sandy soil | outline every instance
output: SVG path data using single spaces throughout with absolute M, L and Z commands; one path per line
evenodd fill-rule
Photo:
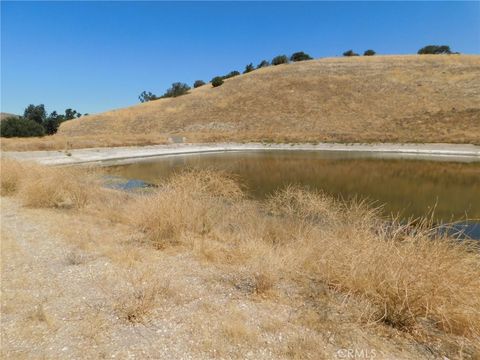
M 420 159 L 445 159 L 453 161 L 480 161 L 480 146 L 460 144 L 396 144 L 392 143 L 372 144 L 351 144 L 329 143 L 307 144 L 272 144 L 250 143 L 245 144 L 235 143 L 221 143 L 217 144 L 178 144 L 130 147 L 76 149 L 65 151 L 40 151 L 2 152 L 3 156 L 9 157 L 20 160 L 31 160 L 48 165 L 89 164 L 99 163 L 108 164 L 133 162 L 154 157 L 228 151 L 263 151 L 286 150 L 331 151 L 362 152 L 369 153 L 373 156 L 379 156 L 395 158 L 404 157 L 414 157 Z

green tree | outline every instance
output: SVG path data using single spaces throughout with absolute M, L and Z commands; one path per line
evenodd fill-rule
M 243 72 L 244 74 L 255 70 L 255 66 L 254 68 L 253 63 L 249 63 L 251 64 L 246 65 L 244 72 Z
M 203 80 L 196 80 L 193 85 L 194 88 L 197 88 L 206 84 L 205 83 Z
M 295 53 L 291 55 L 290 60 L 294 62 L 310 60 L 313 59 L 311 56 L 307 54 L 302 51 L 300 52 L 295 52 Z
M 273 65 L 287 64 L 289 61 L 287 56 L 285 55 L 280 55 L 275 57 L 274 57 L 271 62 L 272 66 Z
M 37 105 L 30 104 L 30 105 L 25 108 L 23 118 L 37 122 L 38 124 L 42 124 L 46 119 L 47 117 L 47 113 L 43 104 Z
M 418 50 L 417 54 L 452 54 L 452 52 L 449 46 L 445 45 L 428 45 Z
M 271 64 L 266 60 L 263 60 L 257 65 L 257 69 L 265 67 L 267 67 Z
M 217 87 L 222 85 L 224 82 L 222 77 L 218 76 L 217 76 L 213 78 L 211 82 L 213 87 Z
M 60 115 L 55 111 L 53 111 L 44 122 L 43 125 L 45 129 L 46 134 L 51 135 L 57 132 L 59 126 L 61 122 L 65 120 L 65 115 Z
M 156 100 L 160 97 L 158 97 L 154 94 L 151 92 L 144 91 L 139 95 L 138 99 L 139 97 L 140 102 L 146 102 L 154 100 Z
M 235 70 L 236 71 L 232 71 L 223 77 L 223 79 L 226 79 L 234 77 L 240 75 L 240 72 Z
M 37 122 L 36 121 L 24 118 L 19 118 L 11 117 L 1 121 L 0 132 L 0 136 L 5 137 L 26 137 L 43 136 L 45 133 L 44 127 Z
M 56 133 L 60 124 L 60 121 L 54 118 L 48 118 L 43 124 L 44 129 L 46 134 L 48 135 L 52 135 Z
M 70 108 L 69 108 L 65 110 L 65 113 L 64 120 L 69 120 L 81 117 L 81 114 L 77 112 L 77 111 Z
M 366 50 L 363 55 L 366 56 L 372 56 L 376 54 L 377 53 L 373 50 L 369 49 L 370 50 Z
M 360 55 L 356 53 L 352 50 L 348 50 L 344 52 L 343 55 L 344 56 L 348 57 L 353 56 L 358 56 Z
M 51 135 L 56 133 L 59 127 L 62 122 L 70 120 L 81 117 L 81 113 L 80 113 L 73 109 L 70 108 L 66 109 L 64 114 L 58 114 L 57 111 L 53 111 L 48 117 L 42 124 L 45 129 L 46 134 Z
M 161 98 L 176 97 L 186 94 L 187 94 L 190 89 L 190 88 L 186 83 L 176 82 L 172 84 L 172 85 L 164 94 Z

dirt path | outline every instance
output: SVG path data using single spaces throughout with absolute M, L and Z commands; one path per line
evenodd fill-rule
M 61 151 L 36 151 L 14 152 L 2 152 L 3 156 L 9 157 L 20 160 L 31 160 L 48 165 L 89 164 L 96 163 L 124 163 L 133 162 L 154 157 L 230 151 L 263 151 L 286 150 L 329 151 L 352 152 L 361 152 L 368 153 L 372 156 L 391 158 L 416 157 L 416 159 L 462 161 L 480 161 L 480 146 L 464 144 L 396 144 L 392 143 L 372 144 L 350 144 L 330 143 L 308 144 L 271 144 L 249 143 L 244 144 L 234 143 L 222 143 L 218 144 L 179 144 L 133 147 L 98 148 L 65 150 Z
M 181 249 L 154 252 L 150 246 L 139 243 L 137 236 L 127 229 L 79 212 L 24 208 L 13 198 L 1 198 L 2 302 L 2 358 L 15 359 L 93 359 L 102 358 L 173 359 L 205 359 L 216 358 L 269 359 L 302 358 L 318 359 L 345 358 L 346 351 L 357 349 L 381 359 L 432 358 L 431 354 L 420 345 L 386 326 L 365 326 L 350 317 L 340 298 L 326 297 L 323 302 L 327 316 L 321 318 L 307 311 L 308 303 L 286 284 L 280 285 L 290 294 L 287 302 L 280 296 L 260 297 L 253 295 L 241 268 L 234 272 L 200 261 Z

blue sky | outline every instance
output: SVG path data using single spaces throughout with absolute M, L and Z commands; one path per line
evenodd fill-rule
M 145 89 L 161 95 L 175 80 L 192 84 L 195 79 L 210 80 L 213 76 L 225 74 L 232 70 L 242 70 L 249 61 L 257 64 L 263 59 L 269 60 L 276 55 L 304 51 L 315 57 L 340 56 L 347 48 L 360 52 L 370 48 L 381 54 L 404 54 L 413 53 L 426 44 L 448 44 L 455 51 L 472 54 L 480 54 L 480 2 L 176 2 L 7 2 L 1 1 L 1 108 L 3 112 L 22 113 L 26 105 L 44 103 L 48 111 L 61 111 L 70 106 L 81 112 L 94 113 L 138 103 L 138 94 Z

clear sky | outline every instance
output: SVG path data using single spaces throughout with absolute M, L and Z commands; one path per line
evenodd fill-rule
M 352 49 L 360 53 L 371 48 L 381 54 L 409 54 L 428 44 L 447 44 L 455 51 L 471 54 L 480 54 L 480 2 L 186 2 L 9 2 L 1 1 L 1 108 L 3 112 L 22 113 L 26 105 L 44 103 L 48 111 L 61 111 L 70 106 L 83 113 L 94 113 L 137 103 L 140 92 L 148 90 L 161 95 L 175 80 L 191 84 L 197 79 L 208 81 L 213 77 L 234 70 L 242 71 L 245 65 L 250 62 L 257 64 L 263 59 L 269 60 L 276 55 L 304 51 L 315 57 L 340 56 L 344 50 Z

